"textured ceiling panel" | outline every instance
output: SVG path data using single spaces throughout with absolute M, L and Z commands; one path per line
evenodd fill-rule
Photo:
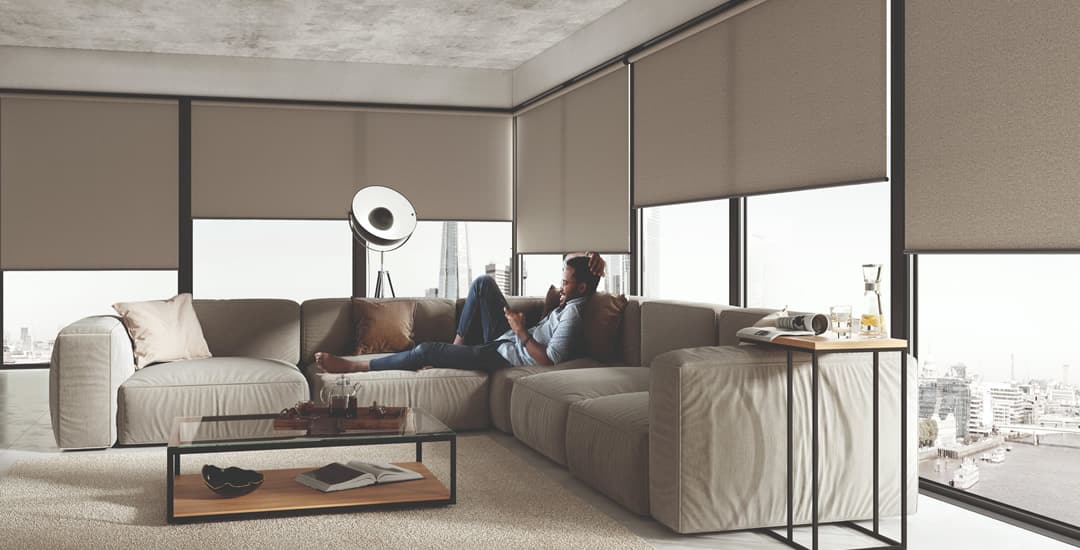
M 560 41 L 628 0 L 205 0 L 0 0 L 0 45 L 168 53 L 500 69 L 512 69 Z

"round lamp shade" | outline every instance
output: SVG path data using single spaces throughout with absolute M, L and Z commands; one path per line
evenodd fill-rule
M 416 212 L 410 202 L 400 193 L 387 187 L 379 186 L 369 186 L 358 191 L 353 197 L 349 214 L 350 225 L 355 237 L 369 249 L 378 252 L 394 250 L 404 244 L 412 234 L 417 224 Z

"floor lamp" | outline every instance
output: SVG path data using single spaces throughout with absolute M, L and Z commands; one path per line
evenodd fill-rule
M 384 268 L 384 253 L 401 247 L 410 238 L 416 227 L 417 221 L 415 211 L 411 203 L 400 193 L 390 188 L 381 186 L 369 186 L 358 191 L 353 197 L 348 215 L 349 224 L 355 238 L 369 250 L 380 253 L 380 263 L 375 291 L 375 298 L 382 298 L 388 289 L 390 298 L 395 295 L 389 271 Z

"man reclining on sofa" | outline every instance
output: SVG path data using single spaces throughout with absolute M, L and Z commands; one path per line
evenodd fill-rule
M 548 365 L 566 361 L 582 355 L 582 312 L 586 299 L 594 293 L 606 264 L 599 254 L 569 254 L 564 260 L 559 306 L 532 328 L 527 330 L 524 325 L 524 314 L 512 311 L 498 286 L 490 276 L 477 277 L 470 286 L 453 343 L 424 342 L 409 350 L 373 360 L 351 360 L 324 352 L 315 353 L 316 364 L 324 371 L 334 373 L 362 372 L 372 370 L 417 370 L 427 367 L 490 371 L 511 366 Z M 482 324 L 482 343 L 467 346 L 465 337 L 478 316 Z

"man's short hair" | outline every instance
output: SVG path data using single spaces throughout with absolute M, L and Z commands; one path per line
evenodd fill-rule
M 565 265 L 572 268 L 574 273 L 574 283 L 586 283 L 586 293 L 591 294 L 595 292 L 599 283 L 600 277 L 592 273 L 589 268 L 589 258 L 586 256 L 579 256 L 565 260 Z

